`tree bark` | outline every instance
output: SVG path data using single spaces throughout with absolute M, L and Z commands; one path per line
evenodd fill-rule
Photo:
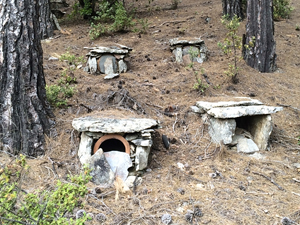
M 275 71 L 276 67 L 276 55 L 275 51 L 276 45 L 274 38 L 274 30 L 273 13 L 272 0 L 247 0 L 247 16 L 246 35 L 244 35 L 243 46 L 243 56 L 247 64 L 252 67 L 262 72 L 271 72 Z
M 51 11 L 50 6 L 50 0 L 38 0 L 39 4 L 39 11 L 40 21 L 39 19 L 40 29 L 41 39 L 45 39 L 53 36 L 53 31 L 54 29 L 53 24 L 50 18 Z
M 244 14 L 242 8 L 242 4 L 241 0 L 222 0 L 223 14 L 224 15 L 229 15 L 229 19 L 230 18 L 232 19 L 234 16 L 235 15 L 240 18 L 242 19 L 244 18 Z
M 53 115 L 46 100 L 45 81 L 43 70 L 43 54 L 40 39 L 39 19 L 38 14 L 39 10 L 39 6 L 36 0 L 0 0 L 0 143 L 5 151 L 15 154 L 21 153 L 26 155 L 33 156 L 44 154 L 44 134 L 49 135 L 50 129 L 50 122 L 49 117 Z

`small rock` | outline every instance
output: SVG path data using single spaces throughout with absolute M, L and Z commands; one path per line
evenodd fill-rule
M 194 215 L 200 217 L 204 216 L 203 215 L 202 211 L 197 205 L 194 209 Z
M 89 67 L 87 66 L 83 68 L 84 73 L 85 72 L 89 72 Z
M 189 213 L 185 214 L 185 220 L 190 223 L 194 222 L 193 221 L 193 214 Z
M 246 190 L 245 186 L 241 185 L 239 185 L 238 188 L 243 191 L 247 191 Z
M 109 74 L 104 77 L 105 80 L 112 79 L 120 76 L 119 75 L 118 73 L 111 73 L 113 74 Z
M 196 190 L 201 190 L 205 189 L 205 186 L 204 185 L 199 183 L 199 184 L 196 185 Z
M 297 224 L 289 218 L 288 217 L 284 217 L 284 219 L 283 217 L 281 221 L 282 225 L 290 225 Z
M 142 191 L 142 194 L 146 195 L 147 193 L 148 195 L 148 190 L 145 186 Z
M 240 152 L 249 154 L 254 153 L 258 151 L 259 151 L 259 149 L 256 144 L 255 144 L 253 140 L 243 137 L 238 140 L 237 148 L 237 152 Z
M 102 223 L 106 221 L 106 216 L 102 213 L 100 213 L 95 216 L 96 220 Z
M 59 59 L 55 57 L 51 56 L 51 58 L 50 56 L 48 60 L 51 61 L 58 61 Z
M 184 195 L 185 194 L 185 190 L 182 188 L 178 188 L 177 191 L 178 192 L 182 195 Z
M 94 190 L 95 193 L 98 194 L 102 193 L 101 189 L 99 188 L 101 187 L 95 187 Z
M 134 188 L 132 187 L 137 186 L 141 184 L 142 183 L 142 179 L 141 177 L 133 176 L 128 176 L 125 182 L 125 184 L 130 188 Z
M 80 219 L 81 218 L 86 214 L 85 210 L 81 209 L 82 210 L 78 210 L 76 213 L 76 219 Z
M 77 69 L 81 69 L 82 67 L 81 63 L 80 65 L 77 66 Z
M 183 171 L 185 168 L 185 167 L 182 163 L 178 162 L 177 165 L 179 169 Z
M 300 163 L 295 163 L 292 165 L 298 169 L 300 169 Z
M 163 224 L 168 224 L 166 225 L 171 224 L 172 220 L 172 219 L 171 215 L 167 214 L 163 214 L 161 218 L 161 220 Z

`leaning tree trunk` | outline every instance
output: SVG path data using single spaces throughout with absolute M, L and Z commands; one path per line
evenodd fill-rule
M 242 8 L 242 1 L 240 0 L 222 0 L 223 14 L 223 15 L 227 15 L 230 17 L 228 18 L 233 18 L 234 16 L 235 15 L 243 20 L 244 16 Z
M 39 4 L 39 21 L 40 29 L 41 39 L 45 39 L 50 37 L 53 36 L 53 31 L 54 29 L 53 24 L 50 18 L 51 11 L 50 6 L 50 0 L 38 0 Z
M 274 32 L 273 13 L 272 0 L 248 0 L 247 7 L 247 17 L 246 34 L 243 41 L 244 45 L 243 50 L 243 56 L 248 65 L 262 72 L 273 72 L 276 68 L 276 55 L 275 51 L 276 45 L 274 38 Z
M 40 40 L 39 25 L 39 16 L 38 18 L 39 6 L 36 0 L 0 0 L 0 99 L 0 143 L 3 149 L 14 154 L 21 153 L 32 156 L 40 155 L 44 153 L 44 134 L 49 134 L 50 122 L 48 116 L 52 115 L 51 111 L 46 101 L 45 84 L 45 80 L 43 70 L 43 54 Z

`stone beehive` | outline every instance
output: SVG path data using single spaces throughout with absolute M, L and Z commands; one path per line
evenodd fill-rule
M 86 71 L 93 73 L 91 74 L 100 73 L 110 75 L 105 78 L 109 79 L 113 74 L 118 75 L 119 73 L 123 73 L 127 72 L 128 67 L 125 59 L 126 57 L 132 49 L 126 46 L 117 44 L 119 46 L 115 46 L 105 47 L 103 46 L 87 48 L 85 48 L 90 50 L 90 51 L 87 55 L 88 59 L 87 64 Z
M 199 38 L 193 38 L 185 39 L 179 38 L 169 39 L 170 47 L 170 48 L 173 53 L 175 57 L 176 62 L 182 63 L 183 62 L 187 63 L 188 62 L 192 60 L 195 62 L 202 63 L 207 60 L 207 49 L 205 45 L 204 41 Z
M 231 146 L 236 146 L 239 152 L 252 153 L 259 150 L 263 150 L 267 149 L 269 138 L 273 127 L 271 114 L 275 113 L 282 110 L 282 107 L 275 107 L 263 105 L 263 103 L 254 99 L 243 97 L 230 98 L 230 101 L 213 102 L 197 101 L 196 106 L 192 106 L 192 110 L 197 113 L 208 115 L 209 133 L 214 143 L 222 143 Z
M 100 148 L 105 152 L 114 151 L 120 151 L 129 154 L 136 172 L 137 171 L 147 168 L 149 155 L 152 144 L 152 134 L 159 124 L 156 120 L 144 118 L 128 118 L 124 119 L 112 118 L 92 117 L 87 117 L 77 118 L 73 120 L 72 125 L 77 131 L 81 132 L 81 138 L 78 155 L 81 164 L 86 164 L 94 153 Z

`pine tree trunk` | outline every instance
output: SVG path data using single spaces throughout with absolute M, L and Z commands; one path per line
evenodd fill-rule
M 50 124 L 49 116 L 53 115 L 46 100 L 45 81 L 43 70 L 43 54 L 40 40 L 41 36 L 39 30 L 39 16 L 38 18 L 39 7 L 35 0 L 0 0 L 0 99 L 0 144 L 4 150 L 14 154 L 22 153 L 26 155 L 35 156 L 44 154 L 44 134 L 49 134 Z
M 242 19 L 244 18 L 244 17 L 242 9 L 242 5 L 241 0 L 222 0 L 223 11 L 223 15 L 229 15 L 230 18 L 233 18 L 235 14 L 236 16 Z
M 273 13 L 272 0 L 248 0 L 247 7 L 247 17 L 246 34 L 243 41 L 244 43 L 243 56 L 247 64 L 252 67 L 262 72 L 271 72 L 275 71 L 276 67 L 276 55 L 275 51 L 276 45 L 274 38 L 274 32 Z
M 54 29 L 52 21 L 50 19 L 51 10 L 50 9 L 50 0 L 38 0 L 39 4 L 39 14 L 40 18 L 39 22 L 40 26 L 41 39 L 45 39 L 53 36 L 53 31 Z

